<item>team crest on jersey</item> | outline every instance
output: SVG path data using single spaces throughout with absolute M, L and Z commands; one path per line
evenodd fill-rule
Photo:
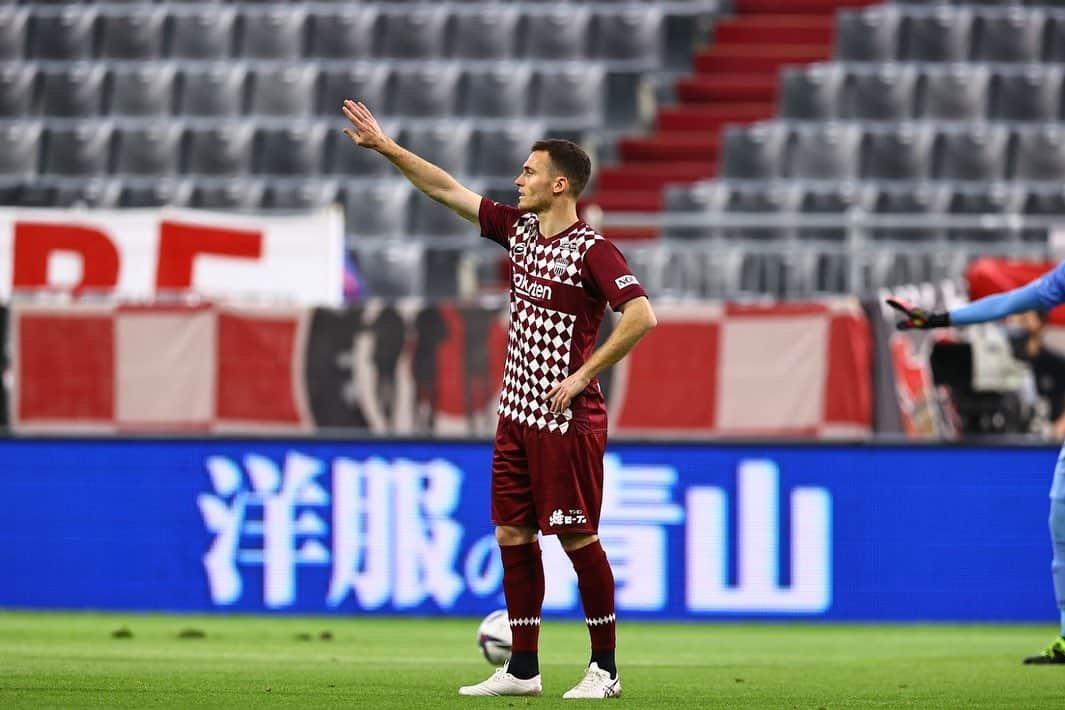
M 559 278 L 565 273 L 568 263 L 565 259 L 557 259 L 552 263 L 551 271 L 554 277 Z

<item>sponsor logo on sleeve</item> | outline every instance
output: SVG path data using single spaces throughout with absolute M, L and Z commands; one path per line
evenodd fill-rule
M 615 279 L 615 284 L 618 289 L 623 289 L 632 285 L 638 285 L 638 280 L 632 274 L 619 277 Z

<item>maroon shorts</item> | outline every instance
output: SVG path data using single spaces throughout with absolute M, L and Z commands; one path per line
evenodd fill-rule
M 543 431 L 500 417 L 495 438 L 492 465 L 491 514 L 494 525 L 524 526 L 537 528 L 545 534 L 556 534 L 562 532 L 597 533 L 602 501 L 603 477 L 603 459 L 607 431 L 572 422 L 565 434 Z

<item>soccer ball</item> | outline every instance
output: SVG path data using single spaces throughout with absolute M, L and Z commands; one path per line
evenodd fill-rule
M 478 630 L 478 644 L 486 660 L 493 665 L 500 666 L 508 660 L 511 654 L 512 635 L 506 610 L 501 609 L 492 612 L 482 620 Z

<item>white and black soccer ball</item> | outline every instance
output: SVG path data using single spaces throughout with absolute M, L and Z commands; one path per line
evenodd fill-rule
M 478 644 L 486 660 L 496 666 L 500 666 L 508 660 L 511 654 L 512 636 L 509 620 L 506 610 L 502 609 L 492 612 L 483 619 L 478 630 Z

